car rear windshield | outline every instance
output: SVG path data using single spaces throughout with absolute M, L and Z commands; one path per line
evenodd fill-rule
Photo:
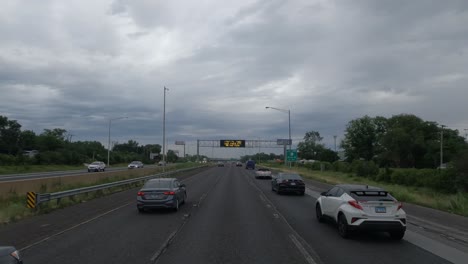
M 100 165 L 102 163 L 98 162 L 95 162 L 91 163 L 91 165 Z
M 395 201 L 395 198 L 391 196 L 388 192 L 384 191 L 351 191 L 351 196 L 358 201 Z
M 144 188 L 171 188 L 172 184 L 172 181 L 164 180 L 159 180 L 157 181 L 150 181 L 146 183 L 143 187 Z

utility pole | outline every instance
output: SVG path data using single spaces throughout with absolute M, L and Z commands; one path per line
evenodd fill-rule
M 337 147 L 336 142 L 337 136 L 336 135 L 332 136 L 334 137 L 334 149 L 336 153 L 337 151 Z
M 165 130 L 165 115 L 166 97 L 166 91 L 170 90 L 164 86 L 164 94 L 163 111 L 163 154 L 162 152 L 163 158 L 163 171 L 165 170 L 164 168 L 166 164 L 166 160 L 165 156 L 166 152 L 164 151 L 166 151 L 165 146 L 166 148 Z
M 440 135 L 441 133 L 440 148 L 440 167 L 442 170 L 443 160 L 443 132 L 445 125 L 441 125 L 441 131 Z
M 468 129 L 464 129 L 465 133 L 465 140 L 468 140 Z

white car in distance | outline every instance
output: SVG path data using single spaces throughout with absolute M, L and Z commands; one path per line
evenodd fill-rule
M 265 168 L 259 168 L 255 173 L 255 177 L 256 179 L 263 178 L 272 179 L 272 173 L 269 169 Z
M 144 164 L 140 161 L 133 161 L 128 165 L 128 169 L 140 168 L 144 168 Z
M 96 161 L 88 165 L 87 170 L 88 168 L 88 172 L 95 171 L 93 172 L 105 171 L 106 165 L 104 162 L 98 161 Z

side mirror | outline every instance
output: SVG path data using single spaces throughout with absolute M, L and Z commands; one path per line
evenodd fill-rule
M 323 192 L 322 191 L 321 196 L 327 196 L 327 192 Z

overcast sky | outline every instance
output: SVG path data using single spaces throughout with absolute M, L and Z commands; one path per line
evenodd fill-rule
M 196 139 L 275 139 L 288 137 L 288 114 L 264 108 L 270 106 L 291 110 L 292 137 L 297 144 L 308 130 L 318 130 L 328 147 L 333 147 L 333 134 L 342 139 L 347 122 L 364 115 L 389 117 L 396 114 L 411 113 L 461 131 L 468 127 L 468 1 L 405 1 L 334 1 L 219 0 L 188 1 L 122 0 L 108 1 L 58 1 L 2 1 L 0 12 L 0 114 L 18 121 L 23 127 L 39 133 L 46 128 L 63 128 L 73 134 L 73 140 L 96 140 L 107 143 L 109 119 L 124 116 L 129 118 L 112 122 L 112 141 L 125 142 L 131 138 L 143 144 L 162 142 L 163 86 L 168 87 L 166 106 L 166 127 L 169 149 L 176 140 L 187 140 L 189 153 L 194 154 Z M 231 155 L 218 150 L 204 149 L 202 154 Z M 257 152 L 243 149 L 241 154 Z

